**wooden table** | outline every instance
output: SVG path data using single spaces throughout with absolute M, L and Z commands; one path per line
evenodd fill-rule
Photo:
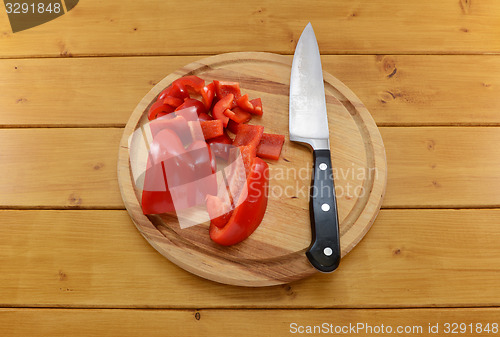
M 12 33 L 4 10 L 0 11 L 0 324 L 1 336 L 217 336 L 292 335 L 292 323 L 305 327 L 327 323 L 336 326 L 363 323 L 374 326 L 422 326 L 408 335 L 426 335 L 429 323 L 445 333 L 446 323 L 487 324 L 500 323 L 500 107 L 500 5 L 496 0 L 346 1 L 189 1 L 109 1 L 86 0 L 58 19 L 22 32 Z M 323 68 L 347 84 L 368 107 L 379 127 L 387 149 L 388 185 L 382 211 L 365 239 L 343 260 L 336 274 L 318 275 L 283 286 L 259 288 L 232 287 L 207 281 L 183 271 L 156 252 L 139 234 L 125 210 L 118 187 L 116 167 L 118 145 L 125 124 L 137 102 L 158 81 L 177 68 L 207 55 L 236 51 L 265 51 L 291 55 L 303 28 L 311 20 L 323 55 Z M 479 335 L 469 328 L 464 335 Z M 371 335 L 365 330 L 358 335 Z

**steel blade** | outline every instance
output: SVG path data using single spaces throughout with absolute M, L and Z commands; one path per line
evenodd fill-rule
M 325 95 L 321 62 L 319 50 L 315 35 L 311 24 L 309 23 L 302 33 L 295 50 L 292 67 L 290 81 L 289 124 L 290 140 L 307 143 L 315 149 L 329 149 L 329 135 L 327 115 Z

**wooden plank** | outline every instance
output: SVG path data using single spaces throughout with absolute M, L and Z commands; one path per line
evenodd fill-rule
M 462 336 L 475 336 L 483 334 L 496 334 L 500 309 L 494 308 L 425 309 L 392 310 L 388 309 L 382 310 L 241 310 L 131 310 L 109 309 L 100 310 L 66 309 L 0 309 L 0 323 L 3 337 L 36 335 L 53 336 L 108 336 L 110 331 L 115 335 L 125 337 L 143 335 L 152 336 L 242 336 L 282 336 L 290 334 L 307 334 L 308 329 L 317 334 L 340 335 L 374 336 L 374 331 L 392 331 L 392 336 L 422 336 L 435 334 L 444 335 L 447 330 L 452 328 L 451 323 L 464 323 L 461 331 L 459 326 L 456 330 Z
M 276 307 L 291 308 L 371 308 L 437 306 L 500 306 L 500 298 L 497 285 L 500 272 L 500 210 L 492 210 L 382 210 L 370 231 L 357 247 L 342 260 L 339 270 L 332 274 L 317 274 L 309 278 L 286 285 L 260 288 L 246 288 L 224 285 L 205 280 L 180 269 L 156 252 L 141 236 L 125 211 L 113 210 L 20 211 L 16 210 L 0 211 L 0 306 L 98 307 L 187 308 L 247 307 L 270 308 Z
M 173 71 L 185 65 L 203 58 L 203 56 L 172 56 L 166 57 L 75 58 L 55 59 L 30 59 L 0 60 L 0 70 L 3 80 L 0 84 L 0 126 L 124 126 L 134 108 L 154 84 Z M 354 91 L 371 113 L 378 125 L 443 125 L 500 124 L 500 116 L 496 90 L 500 85 L 500 80 L 497 75 L 500 71 L 500 57 L 491 55 L 461 56 L 369 55 L 331 56 L 323 56 L 323 66 L 325 70 L 338 78 Z
M 105 58 L 55 59 L 21 59 L 0 61 L 0 71 L 3 75 L 4 82 L 0 82 L 0 105 L 3 109 L 0 115 L 0 125 L 13 126 L 124 126 L 134 108 L 142 98 L 157 82 L 170 73 L 188 63 L 195 61 L 199 57 L 182 57 L 148 58 Z
M 386 148 L 388 164 L 388 179 L 386 195 L 383 205 L 389 207 L 500 207 L 500 202 L 500 176 L 498 168 L 500 164 L 500 151 L 496 145 L 500 143 L 500 129 L 496 127 L 486 128 L 482 127 L 448 128 L 420 127 L 422 128 L 381 128 L 381 132 Z
M 260 0 L 254 1 L 221 1 L 217 5 L 204 1 L 191 1 L 180 6 L 171 1 L 129 1 L 81 1 L 71 12 L 53 21 L 19 33 L 12 33 L 5 12 L 0 13 L 0 53 L 2 57 L 94 55 L 211 54 L 229 51 L 270 51 L 291 54 L 303 28 L 311 20 L 316 32 L 322 53 L 480 53 L 500 51 L 500 42 L 497 37 L 500 32 L 499 20 L 500 6 L 495 0 L 475 1 L 459 0 L 404 2 L 395 0 L 385 1 L 362 0 L 354 4 L 349 2 L 316 1 L 314 5 L 300 0 L 290 0 L 285 3 Z
M 45 208 L 77 207 L 86 208 L 124 208 L 118 187 L 116 169 L 119 143 L 123 130 L 118 128 L 84 129 L 29 129 L 0 129 L 0 141 L 2 145 L 0 167 L 0 207 Z M 500 133 L 498 127 L 402 127 L 381 127 L 381 132 L 386 148 L 388 164 L 388 182 L 383 207 L 498 207 L 500 203 L 500 177 L 497 170 L 500 165 L 500 151 L 496 145 L 500 142 Z
M 118 186 L 116 170 L 117 156 L 122 129 L 112 128 L 103 129 L 4 129 L 0 131 L 1 156 L 0 167 L 0 184 L 1 188 L 0 205 L 7 207 L 86 207 L 123 208 Z

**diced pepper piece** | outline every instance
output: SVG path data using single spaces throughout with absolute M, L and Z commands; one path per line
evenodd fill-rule
M 234 97 L 231 93 L 226 96 L 225 96 L 216 103 L 214 107 L 212 112 L 212 116 L 216 119 L 220 120 L 223 122 L 223 126 L 226 127 L 228 123 L 229 119 L 224 113 L 225 110 L 230 108 Z
M 184 87 L 179 84 L 174 82 L 174 83 L 162 91 L 159 95 L 157 100 L 160 101 L 164 100 L 166 97 L 170 96 L 178 98 L 182 100 L 189 97 L 189 94 L 185 87 Z
M 201 113 L 198 115 L 198 119 L 201 121 L 206 121 L 213 120 L 213 118 L 209 115 L 206 113 Z
M 178 106 L 175 110 L 176 111 L 184 109 L 191 107 L 195 107 L 197 115 L 199 115 L 202 113 L 207 113 L 207 110 L 202 102 L 198 100 L 190 98 L 187 98 L 182 104 Z
M 233 142 L 233 140 L 228 135 L 226 130 L 224 130 L 222 135 L 220 136 L 209 139 L 207 141 L 208 144 L 216 143 L 225 144 L 232 144 Z
M 149 120 L 153 120 L 157 118 L 158 114 L 162 114 L 163 115 L 168 114 L 174 111 L 174 109 L 172 106 L 164 104 L 163 101 L 158 101 L 151 105 L 151 106 L 148 112 L 148 118 Z
M 202 100 L 202 101 L 208 111 L 211 108 L 212 104 L 215 94 L 215 84 L 212 82 L 206 86 L 201 90 Z
M 247 93 L 236 100 L 236 102 L 238 106 L 239 107 L 245 111 L 249 112 L 253 112 L 254 111 L 254 107 L 250 101 Z
M 213 120 L 209 121 L 201 121 L 200 123 L 201 129 L 205 138 L 205 139 L 209 139 L 214 138 L 220 136 L 222 136 L 224 132 L 223 126 L 223 122 L 220 120 Z
M 263 111 L 262 102 L 260 98 L 258 98 L 250 101 L 254 108 L 251 112 L 252 113 L 256 115 L 262 116 L 263 115 Z
M 248 145 L 244 146 L 238 146 L 238 147 L 240 151 L 245 169 L 246 175 L 248 178 L 250 171 L 251 167 L 256 157 L 256 147 L 252 145 Z
M 264 127 L 259 125 L 239 124 L 237 133 L 233 143 L 234 146 L 242 146 L 249 145 L 257 148 L 261 140 L 263 133 Z
M 229 120 L 227 127 L 227 130 L 235 134 L 237 133 L 239 124 L 232 120 Z
M 153 139 L 155 138 L 157 134 L 166 129 L 172 130 L 181 140 L 184 145 L 188 144 L 192 141 L 192 137 L 189 126 L 187 121 L 184 117 L 180 116 L 176 116 L 172 118 L 157 119 L 149 123 L 149 125 Z M 175 116 L 173 114 L 169 117 Z
M 238 82 L 220 81 L 214 80 L 213 82 L 215 85 L 215 91 L 218 98 L 221 99 L 226 96 L 233 93 L 234 105 L 236 105 L 236 100 L 241 97 L 241 92 L 240 87 Z
M 183 100 L 179 98 L 172 96 L 168 96 L 163 100 L 163 104 L 168 105 L 174 108 L 176 108 L 182 104 L 183 104 Z
M 248 122 L 251 118 L 251 114 L 245 111 L 238 107 L 233 108 L 224 110 L 224 113 L 228 118 L 234 121 L 239 124 Z
M 285 135 L 271 134 L 263 133 L 261 140 L 257 148 L 257 156 L 261 158 L 269 159 L 278 160 L 285 140 Z
M 201 93 L 201 92 L 205 85 L 205 81 L 197 76 L 193 75 L 188 75 L 190 76 L 184 76 L 174 81 L 173 83 L 186 88 L 194 93 Z

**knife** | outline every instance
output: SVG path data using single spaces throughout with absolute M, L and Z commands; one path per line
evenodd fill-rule
M 313 171 L 310 195 L 310 217 L 312 233 L 312 242 L 305 254 L 312 265 L 321 272 L 332 272 L 338 267 L 341 257 L 340 246 L 339 225 L 331 161 L 328 124 L 324 86 L 319 49 L 311 23 L 309 23 L 302 33 L 295 50 L 290 78 L 289 125 L 290 140 L 308 145 L 313 149 Z

